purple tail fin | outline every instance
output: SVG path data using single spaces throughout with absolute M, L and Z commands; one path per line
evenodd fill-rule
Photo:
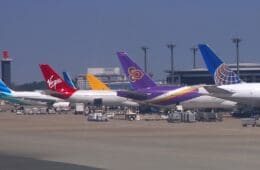
M 144 72 L 138 65 L 127 56 L 127 53 L 123 52 L 117 52 L 118 57 L 122 67 L 127 77 L 130 82 L 133 89 L 138 89 L 152 87 L 156 86 L 156 83 L 145 73 Z

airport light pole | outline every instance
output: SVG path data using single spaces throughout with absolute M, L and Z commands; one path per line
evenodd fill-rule
M 147 51 L 149 48 L 145 46 L 142 46 L 141 48 L 144 52 L 144 68 L 146 74 L 147 72 Z
M 167 46 L 170 50 L 171 54 L 171 75 L 170 73 L 171 77 L 171 84 L 174 84 L 174 61 L 173 50 L 175 46 L 176 48 L 176 45 L 171 43 L 169 44 L 167 44 Z
M 242 41 L 241 38 L 237 37 L 236 38 L 232 38 L 232 42 L 235 44 L 236 48 L 236 52 L 237 66 L 237 75 L 239 75 L 239 43 Z
M 193 54 L 193 69 L 197 68 L 196 67 L 196 53 L 198 50 L 198 48 L 194 46 L 195 47 L 190 48 Z

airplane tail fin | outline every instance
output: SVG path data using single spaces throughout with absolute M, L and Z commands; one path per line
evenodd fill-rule
M 68 96 L 72 94 L 72 93 L 76 91 L 76 90 L 70 87 L 48 64 L 39 64 L 40 68 L 44 77 L 49 89 L 58 93 Z
M 128 57 L 127 53 L 123 52 L 118 52 L 117 55 L 121 64 L 122 67 L 127 77 L 130 82 L 133 89 L 137 89 L 144 88 L 152 87 L 156 86 L 156 83 L 145 73 L 144 72 L 137 64 Z
M 208 45 L 204 44 L 199 44 L 198 46 L 203 57 L 205 63 L 210 73 L 214 78 L 215 83 L 216 85 L 235 84 L 241 83 L 241 79 L 239 77 L 235 72 L 231 70 L 227 64 L 223 63 L 219 57 L 213 52 Z
M 64 80 L 71 88 L 76 89 L 77 89 L 70 76 L 67 72 L 63 72 L 63 76 Z
M 0 94 L 8 95 L 12 95 L 11 94 L 13 91 L 8 87 L 7 87 L 5 83 L 0 79 Z
M 98 78 L 91 74 L 87 74 L 86 77 L 87 80 L 89 85 L 92 90 L 111 90 L 108 86 L 98 79 Z

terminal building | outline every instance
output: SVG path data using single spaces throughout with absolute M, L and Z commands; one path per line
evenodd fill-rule
M 1 61 L 1 66 L 2 80 L 7 86 L 11 87 L 11 62 L 12 60 L 9 55 L 8 51 L 3 51 L 3 57 Z
M 183 70 L 178 70 L 174 71 L 174 80 L 175 84 L 187 85 L 206 84 L 214 84 L 214 80 L 212 76 L 211 76 L 206 68 L 195 68 L 197 69 Z M 254 63 L 240 63 L 239 71 L 239 75 L 242 80 L 246 82 L 260 82 L 260 64 Z M 171 71 L 169 70 L 164 71 L 168 74 L 166 78 L 166 82 L 169 83 L 171 82 Z M 236 64 L 229 64 L 229 67 L 236 72 Z
M 126 89 L 129 87 L 129 83 L 126 80 L 126 79 L 125 75 L 121 73 L 121 71 L 119 67 L 106 68 L 98 67 L 95 67 L 91 68 L 87 68 L 87 73 L 95 75 L 97 78 L 106 84 L 112 89 Z M 89 89 L 88 83 L 86 79 L 86 74 L 79 74 L 76 79 L 77 85 L 79 89 Z

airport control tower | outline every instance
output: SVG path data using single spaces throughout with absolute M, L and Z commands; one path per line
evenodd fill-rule
M 8 51 L 3 51 L 3 57 L 1 61 L 1 65 L 2 77 L 3 83 L 4 81 L 6 85 L 10 87 L 11 85 L 11 62 L 12 60 L 9 55 Z

